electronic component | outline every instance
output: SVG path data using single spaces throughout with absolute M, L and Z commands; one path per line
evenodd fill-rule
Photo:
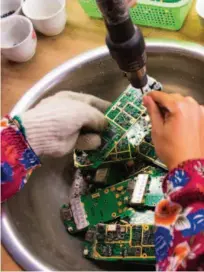
M 156 205 L 163 197 L 162 185 L 163 179 L 167 172 L 161 169 L 162 168 L 149 166 L 145 168 L 144 168 L 137 173 L 138 175 L 134 177 L 135 183 L 133 193 L 131 198 L 130 205 L 134 206 L 141 205 L 152 207 L 156 206 Z
M 95 238 L 95 233 L 96 235 L 95 231 L 90 229 L 90 230 L 86 232 L 85 237 L 85 241 L 92 242 L 93 242 Z
M 70 204 L 69 205 L 65 204 L 61 207 L 61 218 L 66 228 L 70 233 L 74 233 L 85 229 L 89 226 L 89 222 L 86 219 L 86 214 L 83 205 L 80 200 L 80 197 L 77 197 L 70 200 Z
M 85 180 L 82 174 L 81 170 L 77 169 L 74 175 L 73 184 L 72 182 L 70 193 L 70 199 L 81 196 L 82 195 L 88 193 L 89 189 L 89 185 Z
M 143 169 L 147 167 L 148 166 L 150 166 L 150 163 L 143 159 L 143 157 L 138 154 L 137 154 L 135 158 L 133 159 L 135 160 L 130 160 L 126 162 L 124 162 L 125 167 L 126 166 L 128 174 L 128 177 L 130 177 L 134 176 L 138 173 Z
M 152 174 L 154 175 L 150 176 L 150 180 L 148 188 L 146 193 L 145 196 L 144 204 L 148 206 L 156 206 L 156 205 L 163 197 L 162 183 L 164 178 L 164 173 L 160 173 L 156 172 L 158 173 L 154 173 Z
M 136 181 L 135 185 L 131 199 L 130 204 L 133 205 L 141 204 L 143 200 L 147 183 L 148 181 L 149 175 L 147 174 L 140 174 L 135 178 L 136 180 Z
M 80 231 L 87 228 L 88 226 L 92 226 L 97 224 L 100 222 L 106 222 L 114 220 L 122 215 L 128 208 L 129 203 L 133 189 L 133 185 L 130 189 L 130 184 L 135 182 L 133 177 L 129 179 L 103 189 L 97 189 L 94 193 L 71 199 L 70 203 L 67 206 L 66 204 L 62 206 L 62 210 L 66 209 L 66 211 L 69 211 L 69 217 L 62 217 L 65 226 L 70 233 L 74 233 Z
M 61 218 L 64 222 L 65 221 L 68 220 L 68 221 L 72 219 L 72 214 L 71 210 L 67 205 L 63 205 L 61 208 L 60 212 Z
M 132 212 L 130 216 L 128 217 L 130 218 L 129 221 L 130 224 L 147 224 L 154 225 L 154 212 L 151 210 L 146 210 L 142 211 L 136 211 Z
M 154 226 L 146 224 L 119 224 L 99 224 L 95 226 L 90 228 L 87 233 L 92 233 L 87 237 L 92 236 L 93 232 L 95 233 L 93 239 L 86 239 L 85 243 L 84 252 L 84 256 L 91 259 L 105 261 L 116 261 L 121 260 L 125 261 L 150 262 L 155 262 L 154 230 Z
M 74 164 L 76 168 L 91 169 L 93 165 L 88 158 L 88 154 L 84 151 L 79 150 L 75 150 L 74 153 Z
M 130 85 L 106 111 L 105 116 L 109 124 L 105 131 L 101 134 L 102 142 L 101 146 L 97 150 L 84 152 L 80 151 L 76 151 L 75 156 L 75 166 L 78 167 L 81 165 L 87 166 L 88 165 L 93 168 L 97 168 L 102 162 L 104 162 L 111 152 L 117 146 L 121 139 L 127 136 L 128 143 L 133 144 L 134 142 L 134 147 L 140 144 L 145 136 L 149 133 L 151 128 L 149 120 L 146 109 L 142 104 L 142 99 L 143 95 L 140 89 L 135 89 Z M 155 86 L 153 82 L 157 81 L 150 77 L 148 77 L 149 82 L 143 92 L 148 92 L 152 91 L 151 86 Z
M 83 177 L 86 182 L 90 184 L 94 184 L 98 187 L 102 186 L 115 184 L 124 180 L 129 176 L 128 167 L 125 166 L 127 165 L 121 164 L 120 164 L 119 168 L 118 165 L 114 164 L 113 165 L 109 165 L 103 166 L 97 169 L 83 170 L 82 173 Z
M 107 166 L 108 167 L 104 167 L 96 169 L 85 170 L 81 170 L 83 174 L 82 174 L 85 181 L 90 184 L 100 185 L 104 185 L 108 184 L 110 173 L 111 167 Z M 114 176 L 111 175 L 111 180 L 113 183 Z
M 141 171 L 143 171 L 148 174 L 149 174 L 149 179 L 145 190 L 144 201 L 144 205 L 146 206 L 153 207 L 164 197 L 162 189 L 162 183 L 164 178 L 167 173 L 168 172 L 158 167 L 152 167 L 150 166 L 145 168 Z
M 133 125 L 131 129 L 127 132 L 126 136 L 128 141 L 133 147 L 137 147 L 142 141 L 146 135 L 150 132 L 151 125 L 150 124 L 150 119 L 148 115 L 144 114 L 144 116 L 142 116 L 138 122 Z
M 101 168 L 97 169 L 95 174 L 94 181 L 97 183 L 106 183 L 107 181 L 107 177 L 110 170 L 110 168 Z

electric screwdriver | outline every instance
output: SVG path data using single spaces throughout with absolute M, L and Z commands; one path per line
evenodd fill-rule
M 100 10 L 104 18 L 105 23 L 108 33 L 106 37 L 106 43 L 112 57 L 117 63 L 120 69 L 125 72 L 129 80 L 133 87 L 138 88 L 143 92 L 142 88 L 147 84 L 146 64 L 147 58 L 145 50 L 145 45 L 144 38 L 141 32 L 138 27 L 134 25 L 130 17 L 129 12 L 128 6 L 124 0 L 96 0 Z

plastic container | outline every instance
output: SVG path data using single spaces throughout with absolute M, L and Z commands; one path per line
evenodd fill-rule
M 196 10 L 199 16 L 200 20 L 202 26 L 204 27 L 204 0 L 197 0 L 196 6 Z
M 34 30 L 32 22 L 27 18 L 21 15 L 12 15 L 0 20 L 1 38 L 1 54 L 9 60 L 17 62 L 25 62 L 31 59 L 34 55 L 36 51 L 37 41 L 36 34 Z
M 66 0 L 49 0 L 49 6 L 46 0 L 42 1 L 43 0 L 24 0 L 23 4 L 22 5 L 22 9 L 25 16 L 29 18 L 32 22 L 36 30 L 47 36 L 52 36 L 60 34 L 64 29 L 65 28 L 66 20 Z
M 136 7 L 130 8 L 130 12 L 132 19 L 135 24 L 160 28 L 163 28 L 171 30 L 179 30 L 182 26 L 187 15 L 191 7 L 193 0 L 138 0 Z M 84 10 L 90 17 L 97 18 L 103 18 L 98 8 L 95 0 L 78 0 Z
M 1 0 L 0 7 L 0 13 L 1 19 L 4 18 L 5 18 L 14 14 L 20 14 L 21 12 L 21 4 L 22 0 Z

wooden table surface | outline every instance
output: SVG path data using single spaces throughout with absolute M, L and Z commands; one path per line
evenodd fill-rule
M 103 22 L 99 20 L 90 19 L 83 11 L 76 0 L 67 0 L 67 10 L 68 18 L 66 28 L 60 35 L 53 37 L 45 37 L 41 35 L 38 35 L 38 42 L 36 55 L 29 62 L 22 64 L 17 64 L 9 62 L 2 58 L 2 115 L 4 115 L 10 111 L 15 104 L 31 86 L 43 77 L 47 73 L 54 68 L 71 58 L 87 50 L 95 48 L 104 44 L 105 30 Z M 167 38 L 177 40 L 182 40 L 200 43 L 200 44 L 204 45 L 204 27 L 201 26 L 198 15 L 195 10 L 195 2 L 182 29 L 177 32 L 168 31 L 152 28 L 142 27 L 143 32 L 145 37 L 158 38 Z M 1 271 L 19 271 L 21 269 L 12 259 L 2 246 L 2 264 Z

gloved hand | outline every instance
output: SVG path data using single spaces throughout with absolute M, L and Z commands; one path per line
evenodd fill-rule
M 99 98 L 87 94 L 77 93 L 69 91 L 61 91 L 53 96 L 44 99 L 35 107 L 22 114 L 19 116 L 25 129 L 26 136 L 29 143 L 37 155 L 51 155 L 57 157 L 62 156 L 70 152 L 75 148 L 85 150 L 95 149 L 100 146 L 101 142 L 99 134 L 106 126 L 106 122 L 103 113 L 110 104 L 110 103 Z M 84 130 L 84 134 L 80 134 L 82 127 Z
M 153 91 L 143 98 L 143 104 L 146 106 L 152 122 L 152 138 L 158 156 L 167 166 L 170 170 L 187 160 L 204 158 L 204 108 L 197 103 L 192 97 L 184 97 L 179 94 L 168 94 L 161 92 Z M 158 104 L 168 110 L 164 116 L 161 113 L 158 107 Z

